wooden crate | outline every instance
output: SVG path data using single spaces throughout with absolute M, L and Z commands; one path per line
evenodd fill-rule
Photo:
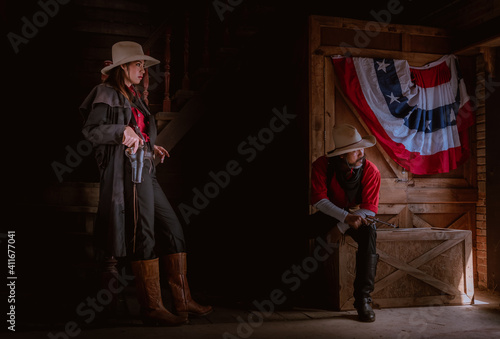
M 441 305 L 459 305 L 472 304 L 474 295 L 472 245 L 472 236 L 471 231 L 436 228 L 403 228 L 399 229 L 377 229 L 377 252 L 379 256 L 375 287 L 372 297 L 375 308 Z M 355 256 L 358 245 L 347 235 L 345 243 L 340 245 L 335 252 L 326 263 L 326 271 L 331 293 L 330 297 L 334 309 L 341 310 L 353 310 L 353 283 L 355 275 Z

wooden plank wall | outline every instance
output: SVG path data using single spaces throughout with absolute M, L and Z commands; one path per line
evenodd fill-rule
M 87 94 L 89 90 L 101 81 L 100 71 L 104 65 L 104 60 L 111 60 L 111 46 L 118 41 L 128 40 L 140 43 L 147 40 L 154 28 L 151 22 L 151 13 L 147 4 L 122 0 L 110 1 L 106 2 L 93 0 L 78 0 L 74 3 L 76 15 L 71 28 L 75 38 L 79 41 L 79 55 L 77 68 L 79 83 L 83 93 Z
M 334 148 L 330 129 L 337 123 L 349 123 L 354 125 L 362 135 L 370 133 L 368 126 L 361 120 L 356 110 L 335 83 L 335 76 L 330 58 L 333 55 L 349 55 L 363 57 L 376 57 L 402 59 L 408 60 L 410 66 L 420 66 L 436 60 L 446 54 L 451 53 L 451 38 L 446 30 L 419 26 L 391 25 L 342 18 L 311 16 L 309 23 L 309 119 L 309 156 L 310 164 L 317 158 Z M 382 180 L 380 196 L 379 217 L 403 227 L 437 227 L 455 229 L 471 230 L 474 247 L 476 243 L 476 202 L 478 201 L 475 150 L 471 157 L 466 163 L 450 173 L 424 176 L 412 174 L 406 171 L 392 160 L 381 147 L 377 146 L 366 150 L 367 157 L 376 164 L 381 172 Z M 475 149 L 475 131 L 471 130 L 471 150 Z

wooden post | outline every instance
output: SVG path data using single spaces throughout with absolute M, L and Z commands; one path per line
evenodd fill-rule
M 189 12 L 185 11 L 185 16 L 184 49 L 184 76 L 182 82 L 182 89 L 184 90 L 188 90 L 189 88 L 189 34 Z
M 209 31 L 210 25 L 210 7 L 207 5 L 205 16 L 204 29 L 204 47 L 202 55 L 202 62 L 203 68 L 208 69 L 210 65 L 209 52 L 209 45 L 210 29 Z
M 149 86 L 149 75 L 147 67 L 145 70 L 143 81 L 143 89 L 144 87 L 143 94 L 143 100 L 148 107 L 149 105 L 149 100 L 148 98 L 149 94 L 148 90 Z M 148 51 L 147 50 L 146 55 L 150 55 L 150 51 Z
M 491 77 L 495 77 L 495 49 L 491 47 L 482 47 L 481 46 L 480 51 L 483 55 L 485 65 L 485 69 L 488 75 L 491 75 Z
M 172 31 L 169 25 L 166 30 L 166 36 L 165 59 L 165 88 L 163 104 L 163 112 L 171 112 L 170 86 L 170 72 L 171 52 L 170 48 L 171 40 L 171 35 Z
M 103 66 L 106 67 L 112 64 L 112 61 L 110 60 L 105 60 Z M 108 77 L 109 76 L 101 73 L 101 81 L 104 82 Z

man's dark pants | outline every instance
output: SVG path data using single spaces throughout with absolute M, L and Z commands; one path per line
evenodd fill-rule
M 356 275 L 354 283 L 354 288 L 355 308 L 367 300 L 364 299 L 371 299 L 370 294 L 374 288 L 374 284 L 376 268 L 378 256 L 376 253 L 376 241 L 377 233 L 374 225 L 363 225 L 357 229 L 350 228 L 344 233 L 353 239 L 358 245 L 358 250 L 356 254 Z M 309 237 L 315 237 L 320 236 L 326 239 L 327 234 L 333 227 L 337 227 L 338 220 L 321 212 L 317 212 L 309 217 L 310 219 L 308 233 Z

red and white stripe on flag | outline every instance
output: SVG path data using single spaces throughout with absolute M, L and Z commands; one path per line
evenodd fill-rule
M 474 122 L 470 100 L 455 56 L 447 55 L 436 61 L 421 67 L 410 67 L 406 60 L 347 57 L 332 57 L 334 68 L 344 92 L 389 156 L 397 163 L 414 174 L 427 174 L 446 173 L 456 168 L 469 157 L 468 127 L 472 126 Z

